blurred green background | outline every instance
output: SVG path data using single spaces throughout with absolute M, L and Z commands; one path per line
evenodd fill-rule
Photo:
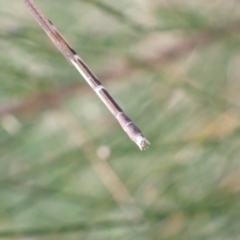
M 142 130 L 151 143 L 149 150 L 141 152 L 122 130 L 115 119 L 77 72 L 58 51 L 35 21 L 21 1 L 0 0 L 0 183 L 0 238 L 5 239 L 119 239 L 157 240 L 240 239 L 240 123 L 240 3 L 235 0 L 198 0 L 172 1 L 154 0 L 114 1 L 108 0 L 36 1 L 37 4 L 95 73 L 120 105 Z

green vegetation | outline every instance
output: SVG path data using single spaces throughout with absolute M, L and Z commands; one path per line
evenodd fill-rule
M 96 74 L 119 104 L 141 129 L 152 144 L 147 151 L 141 152 L 122 130 L 112 115 L 78 73 L 57 50 L 20 1 L 0 0 L 0 44 L 1 48 L 0 63 L 0 239 L 64 239 L 185 240 L 213 240 L 240 239 L 240 129 L 239 125 L 240 115 L 240 36 L 239 2 L 233 0 L 211 1 L 194 0 L 182 1 L 173 0 L 169 1 L 147 0 L 139 1 L 81 0 L 35 1 L 38 5 Z

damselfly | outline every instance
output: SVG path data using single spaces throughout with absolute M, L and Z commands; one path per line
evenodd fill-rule
M 21 0 L 27 7 L 35 19 L 47 34 L 52 41 L 69 62 L 73 64 L 90 86 L 97 94 L 104 103 L 119 122 L 121 126 L 130 138 L 138 145 L 141 150 L 146 149 L 149 144 L 148 140 L 144 137 L 141 131 L 124 112 L 114 100 L 111 96 L 101 84 L 101 83 L 93 73 L 76 53 L 62 36 L 53 24 L 44 16 L 40 10 L 36 5 L 33 0 Z

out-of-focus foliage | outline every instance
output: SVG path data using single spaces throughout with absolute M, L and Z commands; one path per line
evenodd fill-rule
M 204 0 L 166 1 L 156 0 L 112 1 L 108 0 L 36 1 L 36 3 L 51 20 L 100 79 L 117 101 L 142 130 L 151 143 L 147 151 L 141 152 L 125 134 L 110 113 L 73 67 L 64 59 L 29 13 L 21 1 L 0 0 L 0 170 L 0 237 L 7 239 L 15 238 L 22 239 L 89 239 L 188 240 L 240 239 L 240 130 L 239 126 L 240 112 L 240 2 L 233 0 Z

